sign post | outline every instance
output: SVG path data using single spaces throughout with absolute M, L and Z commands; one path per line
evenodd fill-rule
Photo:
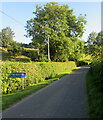
M 11 73 L 9 77 L 10 78 L 21 78 L 22 80 L 22 89 L 24 89 L 24 78 L 26 78 L 26 73 L 20 72 L 22 73 Z
M 22 89 L 24 89 L 24 78 L 22 78 Z

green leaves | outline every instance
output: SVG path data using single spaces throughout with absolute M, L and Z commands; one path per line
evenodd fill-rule
M 23 50 L 23 48 L 16 44 L 16 42 L 14 42 L 13 44 L 12 42 L 12 47 L 9 47 L 8 50 L 9 54 L 15 56 L 21 55 Z
M 101 55 L 102 57 L 103 51 L 103 31 L 99 32 L 98 34 L 94 32 L 90 33 L 88 37 L 87 43 L 87 47 L 88 53 L 92 55 L 92 56 L 98 58 L 96 59 L 100 59 Z
M 10 62 L 3 62 L 2 67 L 2 71 L 1 75 L 2 81 L 2 92 L 5 94 L 12 92 L 14 92 L 18 90 L 21 90 L 22 89 L 21 78 L 9 78 L 10 73 L 15 72 L 24 72 L 27 74 L 27 78 L 26 76 L 24 83 L 25 81 L 25 88 L 29 86 L 32 86 L 48 78 L 51 78 L 55 76 L 60 73 L 65 72 L 63 71 L 76 67 L 75 62 L 68 62 L 58 63 L 52 62 L 48 63 L 44 62 L 28 63 Z
M 69 9 L 69 6 L 67 5 L 59 5 L 58 3 L 54 2 L 50 2 L 43 6 L 36 6 L 36 11 L 32 13 L 36 16 L 28 21 L 27 22 L 26 30 L 27 32 L 27 36 L 32 38 L 33 43 L 38 44 L 39 42 L 40 46 L 37 48 L 41 50 L 39 51 L 45 51 L 41 53 L 43 54 L 41 55 L 47 55 L 48 53 L 48 59 L 51 58 L 53 62 L 54 61 L 60 60 L 60 62 L 63 58 L 60 56 L 65 56 L 67 60 L 69 58 L 68 55 L 70 55 L 73 47 L 71 46 L 74 46 L 71 37 L 77 38 L 82 36 L 84 31 L 84 27 L 86 23 L 86 19 L 85 16 L 79 15 L 81 16 L 77 17 L 73 14 L 73 9 Z M 48 44 L 48 40 L 49 38 L 49 42 Z M 68 54 L 67 52 L 68 50 Z M 50 54 L 50 58 L 49 56 Z M 56 57 L 57 55 L 57 59 Z M 66 55 L 63 55 L 64 54 Z
M 10 27 L 5 27 L 7 28 L 2 29 L 1 35 L 0 33 L 1 39 L 0 37 L 1 41 L 2 47 L 6 47 L 6 48 L 10 46 L 11 46 L 11 45 L 13 42 L 14 33 L 11 29 Z

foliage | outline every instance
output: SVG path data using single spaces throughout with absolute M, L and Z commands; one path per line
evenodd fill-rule
M 91 33 L 88 38 L 87 43 L 87 48 L 86 46 L 87 53 L 88 53 L 94 57 L 98 57 L 102 54 L 103 42 L 103 31 L 99 32 L 98 34 L 94 32 Z
M 2 97 L 2 108 L 3 110 L 7 108 L 11 105 L 18 101 L 31 94 L 44 87 L 50 84 L 54 81 L 55 81 L 59 79 L 65 75 L 68 75 L 66 74 L 70 73 L 76 69 L 72 68 L 70 69 L 65 71 L 59 74 L 52 78 L 47 79 L 37 84 L 36 84 L 33 86 L 28 87 L 23 90 L 19 90 L 14 93 L 7 94 L 3 94 Z
M 38 61 L 41 62 L 48 62 L 47 55 L 44 55 L 40 56 Z
M 93 47 L 95 51 L 94 50 L 92 54 L 93 56 L 93 57 L 90 69 L 89 74 L 92 74 L 88 76 L 90 76 L 90 79 L 87 79 L 88 94 L 89 96 L 89 111 L 91 118 L 103 118 L 103 31 L 102 31 L 100 32 L 99 32 L 95 40 L 95 43 L 93 40 L 94 45 L 93 43 L 94 46 L 91 47 Z
M 82 37 L 84 31 L 84 27 L 86 23 L 85 16 L 79 15 L 81 16 L 76 17 L 73 13 L 73 10 L 68 8 L 70 7 L 67 5 L 59 5 L 58 3 L 54 2 L 50 2 L 43 6 L 36 6 L 36 11 L 32 13 L 36 16 L 35 17 L 27 21 L 26 29 L 27 33 L 27 37 L 32 37 L 32 41 L 39 50 L 40 56 L 43 56 L 48 55 L 49 61 L 50 59 L 53 61 L 68 61 L 68 59 L 72 53 L 74 49 L 73 48 L 74 44 L 72 38 Z M 77 56 L 79 56 L 78 54 Z M 78 53 L 79 55 L 79 52 Z
M 89 112 L 88 110 L 90 117 L 91 118 L 95 118 L 95 119 L 99 118 L 103 118 L 103 63 L 98 62 L 98 63 L 96 62 L 95 64 L 93 63 L 91 68 L 87 75 L 87 87 L 88 97 L 89 109 L 88 108 Z
M 29 48 L 35 48 L 35 46 L 31 43 L 28 44 L 24 43 L 17 43 L 20 47 Z
M 89 65 L 89 61 L 87 60 L 83 60 L 81 61 L 77 61 L 77 66 L 85 66 Z
M 31 62 L 30 58 L 22 55 L 23 56 L 15 56 L 15 57 L 10 55 L 8 52 L 9 51 L 6 51 L 2 49 L 1 48 L 0 52 L 2 52 L 2 61 L 8 61 L 17 62 L 15 61 L 22 62 Z
M 14 33 L 11 29 L 10 27 L 7 27 L 3 29 L 2 30 L 0 34 L 0 36 L 2 47 L 6 47 L 6 48 L 10 46 L 11 46 L 11 45 L 13 42 Z
M 23 52 L 23 56 L 24 55 L 30 58 L 31 58 L 32 61 L 38 61 L 39 57 L 38 53 L 38 49 L 28 48 L 24 48 Z
M 23 48 L 17 45 L 16 42 L 14 42 L 11 44 L 13 45 L 8 48 L 8 53 L 13 56 L 17 56 L 22 54 Z
M 0 48 L 0 53 L 2 53 L 2 61 L 8 61 L 17 62 L 15 61 L 21 62 L 25 62 L 23 63 L 27 62 L 31 62 L 31 59 L 29 57 L 22 55 L 19 54 L 19 56 L 12 56 L 12 54 L 8 52 L 9 47 L 8 49 L 3 47 Z M 18 45 L 18 47 L 19 47 L 19 46 Z M 10 47 L 10 49 L 11 49 L 11 48 Z M 23 50 L 24 52 L 24 49 Z M 15 53 L 14 52 L 14 54 L 15 54 Z
M 93 61 L 91 65 L 91 70 L 90 68 L 91 71 L 91 73 L 94 77 L 95 75 L 94 83 L 96 86 L 96 88 L 97 86 L 99 90 L 103 92 L 103 61 L 101 61 L 93 59 Z
M 75 67 L 75 63 L 73 62 L 65 62 L 61 63 L 57 62 L 59 63 L 54 62 L 52 63 L 53 62 L 47 63 L 43 62 L 37 63 L 39 62 L 31 63 L 27 63 L 11 62 L 3 62 L 2 65 L 2 69 L 1 67 L 2 72 L 1 77 L 2 75 L 2 90 L 4 94 L 11 93 L 11 92 L 15 92 L 16 90 L 20 90 L 22 88 L 21 83 L 21 79 L 19 78 L 13 79 L 15 78 L 8 78 L 10 74 L 10 73 L 15 72 L 24 72 L 28 75 L 27 76 L 25 79 L 25 88 L 29 86 L 35 85 L 36 84 L 48 78 L 54 77 L 56 75 L 60 74 L 62 72 Z
M 0 47 L 2 47 L 2 40 L 1 42 L 2 36 L 2 32 L 0 32 Z
M 11 59 L 12 62 L 14 60 L 15 63 L 17 60 L 17 62 L 21 62 L 26 63 L 27 62 L 31 62 L 31 59 L 28 57 L 21 55 L 23 56 L 16 56 L 13 60 Z
M 72 38 L 73 43 L 72 47 L 73 45 L 73 52 L 72 52 L 70 57 L 74 60 L 77 61 L 81 58 L 83 57 L 84 49 L 84 41 L 82 41 L 76 38 Z

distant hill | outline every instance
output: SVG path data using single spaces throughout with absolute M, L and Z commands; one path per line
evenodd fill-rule
M 29 57 L 23 55 L 14 57 L 15 56 L 12 56 L 8 53 L 7 48 L 0 47 L 0 57 L 1 55 L 0 60 L 2 61 L 6 61 L 19 62 L 30 62 L 31 61 Z

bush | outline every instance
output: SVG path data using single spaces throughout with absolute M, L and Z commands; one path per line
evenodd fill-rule
M 91 118 L 103 118 L 103 63 L 102 61 L 93 59 L 93 61 L 91 65 L 90 70 L 88 74 L 89 78 L 87 80 L 88 96 L 89 108 L 89 113 Z
M 95 77 L 94 82 L 94 83 L 99 90 L 103 92 L 103 62 L 98 61 L 94 61 L 91 65 L 90 71 L 93 76 L 95 76 L 94 79 Z
M 10 55 L 17 56 L 22 54 L 23 48 L 17 45 L 15 44 L 17 43 L 14 44 L 8 48 L 8 52 Z
M 25 48 L 23 52 L 23 56 L 24 55 L 31 58 L 32 61 L 38 61 L 39 56 L 38 55 L 38 49 Z
M 80 60 L 76 62 L 77 66 L 83 66 L 88 65 L 92 62 L 89 60 Z
M 42 55 L 39 60 L 39 62 L 48 62 L 48 60 L 47 55 Z
M 1 67 L 2 73 L 2 90 L 4 94 L 10 93 L 11 92 L 15 92 L 17 90 L 22 88 L 21 84 L 21 80 L 20 78 L 12 79 L 14 78 L 9 78 L 10 73 L 17 72 L 24 72 L 28 75 L 27 76 L 25 79 L 25 87 L 32 86 L 44 80 L 45 79 L 53 77 L 67 70 L 76 67 L 75 62 L 52 62 L 48 63 L 44 62 L 37 62 L 27 63 L 11 62 L 3 62 L 2 65 L 2 69 Z

